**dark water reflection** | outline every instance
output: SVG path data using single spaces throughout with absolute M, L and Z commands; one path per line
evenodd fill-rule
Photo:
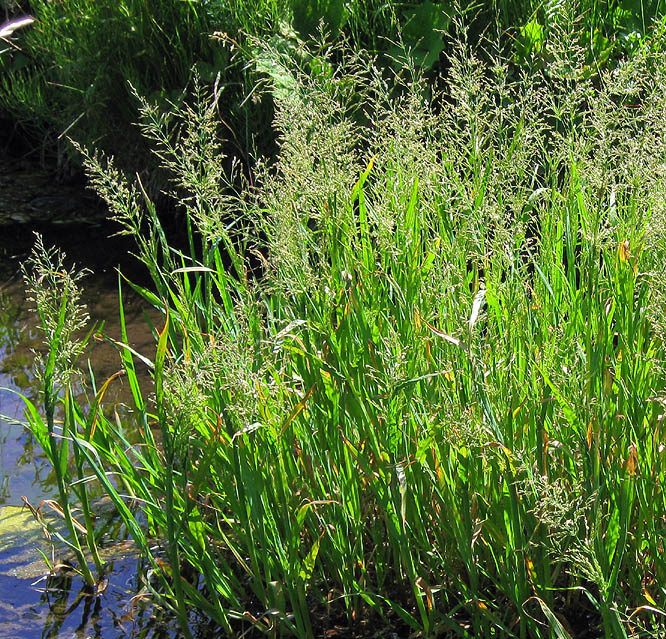
M 115 228 L 98 224 L 80 223 L 74 226 L 45 225 L 38 227 L 15 223 L 0 226 L 0 638 L 5 639 L 82 639 L 86 638 L 109 639 L 132 637 L 151 639 L 177 637 L 175 626 L 169 616 L 146 604 L 137 577 L 137 554 L 129 543 L 112 534 L 103 553 L 110 566 L 107 588 L 101 596 L 91 597 L 83 592 L 81 580 L 72 572 L 45 579 L 47 568 L 39 550 L 49 557 L 53 551 L 27 509 L 23 507 L 23 497 L 36 506 L 55 493 L 51 468 L 32 436 L 22 425 L 23 404 L 17 392 L 38 403 L 40 390 L 32 371 L 33 351 L 41 349 L 41 337 L 35 317 L 29 310 L 20 274 L 20 264 L 30 252 L 36 228 L 43 233 L 45 246 L 60 246 L 72 261 L 95 272 L 81 283 L 85 288 L 84 300 L 93 321 L 105 321 L 104 332 L 120 340 L 117 310 L 118 283 L 116 265 L 133 280 L 142 277 L 128 253 L 131 243 L 108 238 Z M 132 347 L 150 357 L 154 355 L 154 340 L 144 316 L 146 305 L 128 290 L 124 306 Z M 114 348 L 106 342 L 94 341 L 82 361 L 89 362 L 100 385 L 120 368 L 120 360 Z M 123 403 L 129 396 L 128 386 L 120 378 L 111 385 L 107 399 L 122 416 L 131 417 Z M 56 562 L 66 556 L 66 548 L 62 544 L 54 546 Z M 119 524 L 110 519 L 105 525 L 117 532 Z M 0 196 L 0 222 L 6 213 Z M 14 194 L 13 200 L 21 200 L 20 195 Z
M 19 264 L 29 253 L 34 237 L 33 230 L 25 228 L 12 234 L 14 253 L 2 256 L 0 243 L 0 389 L 0 411 L 0 504 L 14 502 L 24 494 L 30 500 L 50 496 L 50 469 L 24 427 L 14 422 L 23 420 L 24 405 L 17 392 L 36 402 L 39 402 L 39 387 L 33 373 L 33 353 L 42 349 L 42 336 L 37 319 L 26 299 Z M 45 245 L 63 246 L 68 256 L 79 265 L 88 267 L 94 272 L 82 281 L 84 292 L 82 300 L 88 308 L 92 325 L 104 322 L 104 333 L 116 339 L 120 339 L 118 312 L 118 277 L 114 269 L 107 265 L 111 253 L 103 235 L 98 241 L 99 256 L 87 254 L 82 245 L 88 243 L 87 228 L 80 231 L 70 229 L 67 234 L 45 234 Z M 150 315 L 155 322 L 160 321 L 126 285 L 124 289 L 125 316 L 133 347 L 150 355 L 155 343 L 145 316 Z M 120 360 L 114 347 L 101 340 L 92 340 L 88 349 L 81 359 L 82 367 L 89 365 L 100 384 L 120 369 Z M 129 396 L 128 386 L 121 376 L 110 387 L 106 397 L 122 416 L 126 409 L 123 403 Z M 81 386 L 82 394 L 90 390 L 83 380 Z M 87 371 L 83 371 L 82 380 L 87 378 Z M 100 255 L 102 263 L 95 263 Z M 125 253 L 124 262 L 130 262 Z
M 137 595 L 136 579 L 137 567 L 136 561 L 128 557 L 118 559 L 110 565 L 110 584 L 102 595 L 93 597 L 83 592 L 80 580 L 72 576 L 62 575 L 39 583 L 19 577 L 2 575 L 0 579 L 0 633 L 3 639 L 121 639 L 133 637 L 140 639 L 175 638 L 179 635 L 172 620 L 168 615 L 153 608 L 140 599 L 133 600 Z

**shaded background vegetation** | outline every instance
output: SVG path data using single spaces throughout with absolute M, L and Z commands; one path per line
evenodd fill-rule
M 333 42 L 345 39 L 380 56 L 377 63 L 396 70 L 410 56 L 416 65 L 433 76 L 441 70 L 448 39 L 454 31 L 453 14 L 464 12 L 471 42 L 480 43 L 482 33 L 521 67 L 537 67 L 549 63 L 542 51 L 552 25 L 567 1 L 481 0 L 456 6 L 451 1 L 421 0 L 406 2 L 379 0 L 289 0 L 281 3 L 276 0 L 77 0 L 4 0 L 5 19 L 30 13 L 37 21 L 0 45 L 0 109 L 6 142 L 18 142 L 56 164 L 63 174 L 81 166 L 67 138 L 117 156 L 121 164 L 132 171 L 154 166 L 135 126 L 139 108 L 134 92 L 167 109 L 169 101 L 179 105 L 195 73 L 205 82 L 216 82 L 220 92 L 219 119 L 230 154 L 243 158 L 275 151 L 270 125 L 274 100 L 255 89 L 264 69 L 257 61 L 258 43 L 269 41 L 282 48 L 294 49 L 323 29 Z M 629 54 L 647 33 L 654 19 L 664 13 L 665 0 L 589 0 L 578 4 L 577 43 L 586 49 L 590 73 Z

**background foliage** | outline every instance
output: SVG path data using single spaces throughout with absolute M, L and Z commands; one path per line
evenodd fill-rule
M 11 131 L 63 165 L 80 163 L 66 138 L 97 147 L 118 156 L 122 164 L 133 170 L 146 167 L 150 156 L 132 124 L 138 115 L 134 90 L 167 108 L 168 102 L 178 103 L 195 72 L 206 81 L 216 81 L 222 95 L 218 109 L 229 151 L 247 161 L 249 156 L 275 151 L 270 130 L 272 99 L 255 93 L 257 42 L 313 38 L 322 27 L 334 43 L 343 38 L 355 46 L 380 54 L 379 63 L 397 69 L 409 58 L 425 71 L 437 72 L 446 62 L 447 39 L 456 31 L 452 17 L 463 12 L 470 31 L 470 42 L 481 43 L 480 34 L 487 35 L 519 65 L 548 65 L 543 46 L 563 10 L 577 12 L 576 40 L 585 50 L 590 73 L 630 53 L 647 33 L 655 17 L 663 16 L 664 0 L 587 0 L 568 10 L 569 0 L 528 1 L 483 0 L 458 6 L 451 1 L 421 0 L 406 2 L 375 0 L 259 1 L 221 0 L 55 0 L 5 1 L 6 18 L 27 13 L 37 21 L 4 43 L 0 57 L 0 110 Z

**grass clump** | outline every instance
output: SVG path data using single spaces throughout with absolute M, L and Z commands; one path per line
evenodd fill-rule
M 58 502 L 52 507 L 64 519 L 66 534 L 50 531 L 72 550 L 78 563 L 78 568 L 88 588 L 94 588 L 102 576 L 103 564 L 98 552 L 88 488 L 85 482 L 83 460 L 77 447 L 71 447 L 71 439 L 80 433 L 82 437 L 88 438 L 94 423 L 77 424 L 74 418 L 76 403 L 73 397 L 74 379 L 77 375 L 76 361 L 83 351 L 90 336 L 80 337 L 89 320 L 86 309 L 80 302 L 81 292 L 79 282 L 87 272 L 65 267 L 63 254 L 55 249 L 46 249 L 40 236 L 36 238 L 35 249 L 23 268 L 28 296 L 39 316 L 47 356 L 36 355 L 35 368 L 41 387 L 43 413 L 25 397 L 29 426 L 53 467 L 58 491 Z M 91 570 L 84 549 L 88 550 L 96 568 L 97 578 Z M 37 509 L 34 513 L 42 524 L 47 536 L 51 527 L 46 524 Z M 78 506 L 83 518 L 83 524 L 74 517 L 74 506 Z
M 232 189 L 211 125 L 215 95 L 178 109 L 167 120 L 144 101 L 144 131 L 170 169 L 190 226 L 188 251 L 169 248 L 149 198 L 101 156 L 87 155 L 89 176 L 125 232 L 137 235 L 137 254 L 151 272 L 154 290 L 133 286 L 165 316 L 152 360 L 116 342 L 130 384 L 142 446 L 130 445 L 122 424 L 107 419 L 92 405 L 96 427 L 89 437 L 72 432 L 72 446 L 109 495 L 152 566 L 150 588 L 176 611 L 187 635 L 189 611 L 199 609 L 230 635 L 253 629 L 274 635 L 313 637 L 342 624 L 369 636 L 378 627 L 416 636 L 631 637 L 662 632 L 666 571 L 662 550 L 665 519 L 663 445 L 663 246 L 663 61 L 647 47 L 615 71 L 604 71 L 593 84 L 575 53 L 553 40 L 551 68 L 515 79 L 501 58 L 487 66 L 463 42 L 451 52 L 446 90 L 433 96 L 418 78 L 392 85 L 370 59 L 336 53 L 342 66 L 311 76 L 273 49 L 265 50 L 280 67 L 279 83 L 273 78 L 279 152 L 276 161 L 257 166 L 252 182 Z M 140 388 L 135 366 L 150 366 L 155 387 Z M 163 539 L 162 562 L 149 538 Z

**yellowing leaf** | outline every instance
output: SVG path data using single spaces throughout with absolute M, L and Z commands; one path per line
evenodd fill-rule
M 627 472 L 630 476 L 635 476 L 638 465 L 637 449 L 635 445 L 631 444 L 628 450 L 628 456 L 626 464 L 626 468 Z
M 283 435 L 287 428 L 293 421 L 303 410 L 307 402 L 311 396 L 315 388 L 314 384 L 307 392 L 305 396 L 297 403 L 292 411 L 283 424 L 281 429 L 280 434 Z
M 619 244 L 618 249 L 618 257 L 622 263 L 628 262 L 631 258 L 630 249 L 630 245 L 629 240 L 625 240 Z
M 532 560 L 528 557 L 525 557 L 526 569 L 527 569 L 528 577 L 533 584 L 536 580 L 536 574 Z
M 421 591 L 425 592 L 428 611 L 432 611 L 433 607 L 433 596 L 432 589 L 428 582 L 423 578 L 419 576 L 415 581 L 415 586 Z

